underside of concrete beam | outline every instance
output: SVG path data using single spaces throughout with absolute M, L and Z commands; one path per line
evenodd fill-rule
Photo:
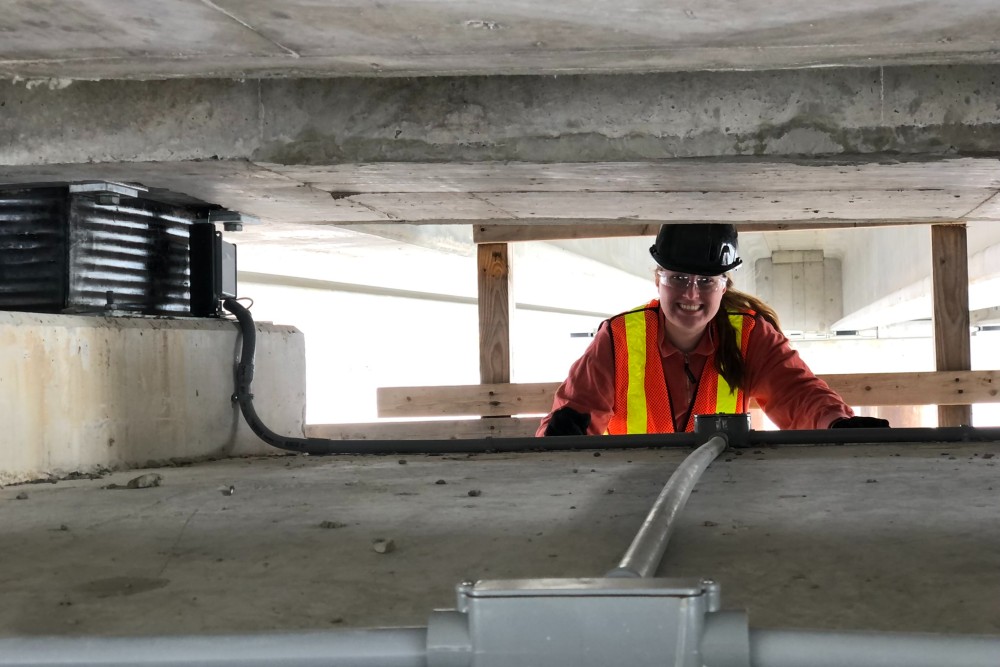
M 282 164 L 333 164 L 345 162 L 484 161 L 580 162 L 641 160 L 707 156 L 807 156 L 882 153 L 923 155 L 996 154 L 1000 129 L 996 119 L 1000 90 L 996 83 L 1000 66 L 961 65 L 789 70 L 761 72 L 712 72 L 542 77 L 501 76 L 383 79 L 231 80 L 61 82 L 50 86 L 8 82 L 0 84 L 2 165 L 242 158 Z
M 622 0 L 612 3 L 553 0 L 544 3 L 486 0 L 424 2 L 389 0 L 373 3 L 284 0 L 278 8 L 272 0 L 131 0 L 88 0 L 67 11 L 37 0 L 11 0 L 0 18 L 0 76 L 34 79 L 147 79 L 208 76 L 253 77 L 450 75 L 455 74 L 545 74 L 717 70 L 746 70 L 915 63 L 997 62 L 997 15 L 992 0 L 965 0 L 961 3 L 902 0 L 843 0 L 834 4 L 763 0 L 705 0 L 696 4 L 655 0 Z

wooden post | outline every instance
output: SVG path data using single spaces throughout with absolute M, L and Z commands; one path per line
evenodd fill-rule
M 511 271 L 508 245 L 504 243 L 486 243 L 477 245 L 478 263 L 478 287 L 480 366 L 480 382 L 484 384 L 510 383 L 510 322 L 513 305 L 510 286 Z
M 940 371 L 971 370 L 970 318 L 969 314 L 967 232 L 965 224 L 936 224 L 931 226 L 931 233 L 933 296 L 933 314 L 936 368 Z M 938 405 L 938 426 L 972 425 L 972 405 Z

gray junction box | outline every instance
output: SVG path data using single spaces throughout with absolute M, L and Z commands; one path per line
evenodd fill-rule
M 429 667 L 509 667 L 513 665 L 557 667 L 581 667 L 619 665 L 634 667 L 701 667 L 709 656 L 713 665 L 740 667 L 749 666 L 749 647 L 747 617 L 741 612 L 719 612 L 720 588 L 714 581 L 700 580 L 645 578 L 581 578 L 483 581 L 458 586 L 457 610 L 434 612 L 428 625 L 427 655 Z M 705 656 L 704 651 L 727 654 Z

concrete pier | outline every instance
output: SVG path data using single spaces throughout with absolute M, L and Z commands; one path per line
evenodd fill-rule
M 117 467 L 143 466 L 153 462 L 275 452 L 252 433 L 231 398 L 234 389 L 233 370 L 240 337 L 235 322 L 205 319 L 167 319 L 37 314 L 0 311 L 0 412 L 3 416 L 4 444 L 0 449 L 0 484 Z M 256 364 L 260 381 L 255 384 L 257 411 L 274 432 L 302 437 L 304 423 L 305 385 L 304 337 L 294 327 L 258 324 Z

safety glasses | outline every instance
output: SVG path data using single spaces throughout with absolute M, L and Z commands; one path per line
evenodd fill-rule
M 702 276 L 675 272 L 664 270 L 659 270 L 656 272 L 660 279 L 660 283 L 669 289 L 678 292 L 685 292 L 693 287 L 698 291 L 702 293 L 710 293 L 718 291 L 724 285 L 726 280 L 724 276 Z

